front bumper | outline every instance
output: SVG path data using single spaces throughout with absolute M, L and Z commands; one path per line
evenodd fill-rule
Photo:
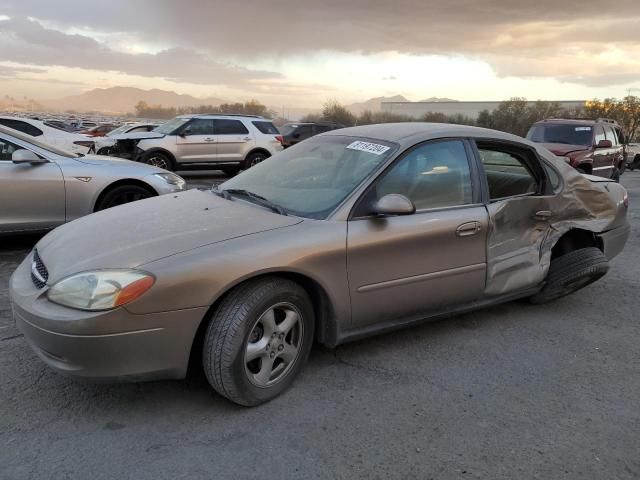
M 198 327 L 206 312 L 204 307 L 183 310 L 142 315 L 133 314 L 124 308 L 103 312 L 85 312 L 60 306 L 48 301 L 46 297 L 47 286 L 40 291 L 33 284 L 29 276 L 30 254 L 12 276 L 10 282 L 10 296 L 14 318 L 17 326 L 37 355 L 50 367 L 60 373 L 90 380 L 119 381 L 134 381 L 160 379 L 183 378 L 187 370 L 191 348 Z

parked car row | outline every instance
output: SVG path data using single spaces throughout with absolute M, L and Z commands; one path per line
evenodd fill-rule
M 68 132 L 48 125 L 41 121 L 23 117 L 5 116 L 0 116 L 0 125 L 7 127 L 37 139 L 52 146 L 76 153 L 87 154 L 94 143 L 91 137 L 83 134 Z

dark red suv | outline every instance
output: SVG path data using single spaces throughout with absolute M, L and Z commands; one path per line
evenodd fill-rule
M 548 119 L 535 123 L 529 130 L 527 137 L 531 141 L 542 144 L 557 156 L 564 157 L 569 164 L 581 172 L 612 179 L 618 182 L 625 165 L 625 157 L 624 150 L 625 136 L 619 124 L 613 120 L 603 119 L 592 120 L 574 119 Z

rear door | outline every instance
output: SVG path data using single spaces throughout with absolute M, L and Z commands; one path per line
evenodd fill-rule
M 493 296 L 533 287 L 543 281 L 546 271 L 542 254 L 544 243 L 550 230 L 550 222 L 557 213 L 552 207 L 554 195 L 545 171 L 534 150 L 527 146 L 500 141 L 478 140 L 476 146 L 484 172 L 490 224 L 487 246 L 487 286 L 485 294 Z
M 179 163 L 201 163 L 214 162 L 217 155 L 217 140 L 214 132 L 213 119 L 204 119 L 196 118 L 187 123 L 181 130 L 181 135 L 176 136 L 176 149 L 177 153 L 176 158 Z
M 617 132 L 615 128 L 611 126 L 604 126 L 606 138 L 612 142 L 612 146 L 610 150 L 610 163 L 611 167 L 610 174 L 610 178 L 613 174 L 613 171 L 621 165 L 624 157 L 624 150 L 619 138 Z
M 477 174 L 466 140 L 453 139 L 423 143 L 410 149 L 379 178 L 363 197 L 348 224 L 347 263 L 352 303 L 353 327 L 364 328 L 380 322 L 390 322 L 425 316 L 446 309 L 452 305 L 469 302 L 481 296 L 485 286 L 486 260 L 487 211 L 480 200 L 479 189 L 473 187 Z M 373 201 L 391 193 L 401 194 L 412 200 L 416 207 L 416 213 L 412 215 L 380 218 L 368 216 L 367 206 Z
M 5 139 L 0 136 L 0 232 L 11 232 L 50 229 L 65 222 L 65 188 L 63 176 L 61 170 L 57 164 L 53 162 L 37 164 L 15 164 L 11 161 L 13 152 L 21 147 Z
M 222 162 L 239 162 L 244 160 L 251 149 L 255 144 L 254 138 L 242 121 L 233 119 L 214 119 L 214 128 L 217 138 L 218 143 L 217 156 L 217 161 Z

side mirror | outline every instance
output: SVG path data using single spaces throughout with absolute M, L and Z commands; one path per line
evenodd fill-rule
M 23 149 L 18 149 L 13 152 L 12 157 L 12 162 L 16 164 L 30 163 L 31 164 L 47 163 L 47 160 L 40 157 L 33 152 L 29 150 Z
M 612 141 L 610 140 L 600 140 L 597 145 L 596 148 L 611 148 L 612 146 Z
M 416 212 L 415 205 L 408 198 L 403 195 L 397 194 L 389 194 L 384 196 L 375 202 L 372 207 L 372 213 L 385 216 L 390 215 L 410 215 Z
M 179 136 L 184 138 L 185 137 L 189 135 L 191 135 L 191 130 L 190 128 L 186 128 L 180 132 L 179 135 Z

